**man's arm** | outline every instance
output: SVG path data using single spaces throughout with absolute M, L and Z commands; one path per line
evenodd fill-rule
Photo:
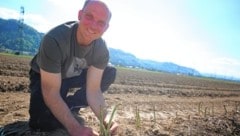
M 95 67 L 91 66 L 92 67 L 89 67 L 87 74 L 87 100 L 89 105 L 95 114 L 98 118 L 99 119 L 103 118 L 104 120 L 104 124 L 107 124 L 109 121 L 108 115 L 104 98 L 100 86 L 101 88 L 101 83 L 103 72 L 104 71 Z M 111 129 L 110 127 L 111 134 L 116 134 L 118 126 L 118 124 L 114 121 L 112 121 L 111 124 Z M 102 116 L 103 116 L 102 118 L 100 113 L 102 109 Z M 108 125 L 110 125 L 109 123 Z
M 106 106 L 104 98 L 100 87 L 103 73 L 103 70 L 101 69 L 99 69 L 93 66 L 91 66 L 88 68 L 87 77 L 87 91 L 86 89 L 87 93 L 87 99 L 88 103 L 92 110 L 98 118 L 99 119 L 101 119 L 100 112 L 102 109 L 104 119 L 107 114 L 106 110 Z
M 61 75 L 60 73 L 54 74 L 56 73 L 50 73 L 45 71 L 41 69 L 40 71 L 41 75 L 41 84 L 43 97 L 46 104 L 53 114 L 65 127 L 71 135 L 82 135 L 91 134 L 92 132 L 93 131 L 89 128 L 84 127 L 80 125 L 76 119 L 74 117 L 66 104 L 63 100 L 60 94 L 61 80 Z

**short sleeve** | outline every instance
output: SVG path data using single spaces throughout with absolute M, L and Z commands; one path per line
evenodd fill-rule
M 37 62 L 40 68 L 48 72 L 53 73 L 60 73 L 61 71 L 61 60 L 62 56 L 60 48 L 58 42 L 53 38 L 47 35 L 43 38 L 40 48 L 40 53 Z
M 94 48 L 94 53 L 93 66 L 100 69 L 104 69 L 107 65 L 109 60 L 109 52 L 107 48 L 106 43 L 102 40 L 100 40 L 96 42 Z

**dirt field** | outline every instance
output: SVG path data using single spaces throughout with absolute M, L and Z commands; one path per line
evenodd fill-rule
M 231 135 L 235 136 L 240 135 L 240 83 L 214 80 L 210 79 L 197 78 L 180 75 L 176 75 L 163 73 L 151 72 L 140 70 L 132 70 L 120 68 L 119 67 L 115 83 L 110 88 L 108 92 L 104 94 L 110 109 L 114 105 L 118 105 L 116 115 L 115 113 L 116 120 L 120 125 L 118 132 L 118 136 L 169 136 L 176 135 L 185 136 L 200 135 L 221 136 Z M 0 55 L 0 126 L 2 130 L 13 123 L 17 126 L 26 125 L 29 115 L 28 116 L 29 98 L 28 85 L 29 83 L 28 76 L 29 64 L 30 58 L 19 57 L 19 56 L 12 57 L 4 55 Z M 79 114 L 85 121 L 86 125 L 93 127 L 97 131 L 99 131 L 98 122 L 89 108 L 81 109 Z M 48 133 L 31 133 L 29 132 L 24 135 L 48 135 Z M 61 132 L 62 136 L 67 133 Z

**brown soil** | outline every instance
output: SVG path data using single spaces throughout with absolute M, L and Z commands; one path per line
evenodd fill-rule
M 164 73 L 152 72 L 141 70 L 131 70 L 122 68 L 118 68 L 118 72 L 116 80 L 105 95 L 106 100 L 110 110 L 113 105 L 118 105 L 115 119 L 120 125 L 117 136 L 160 136 L 183 135 L 240 135 L 240 82 L 235 82 L 223 81 L 204 78 L 200 78 L 178 75 Z M 1 131 L 12 125 L 16 128 L 11 131 L 15 131 L 25 125 L 26 126 L 29 117 L 28 112 L 29 103 L 28 74 L 30 58 L 26 58 L 17 56 L 0 55 L 0 123 Z M 85 121 L 86 125 L 93 127 L 97 132 L 99 123 L 88 107 L 80 111 L 80 115 Z M 27 130 L 21 135 L 48 135 L 48 133 L 38 132 L 31 132 Z M 64 131 L 59 131 L 54 135 L 67 135 Z M 138 114 L 140 118 L 136 118 Z

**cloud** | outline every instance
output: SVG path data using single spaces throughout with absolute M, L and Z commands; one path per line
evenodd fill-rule
M 10 9 L 6 8 L 0 7 L 0 17 L 4 19 L 19 19 L 20 15 L 20 13 L 15 10 Z
M 51 23 L 45 18 L 41 15 L 37 14 L 25 13 L 24 18 L 24 23 L 31 26 L 32 27 L 36 29 L 40 32 L 46 32 L 54 25 Z M 17 21 L 20 17 L 20 13 L 17 11 L 12 9 L 4 8 L 0 7 L 0 16 L 4 19 L 17 19 Z
M 83 2 L 85 1 L 75 0 L 61 0 L 61 2 L 58 0 L 47 0 L 48 5 L 49 9 L 47 10 L 51 11 L 49 15 L 51 15 L 53 17 L 57 18 L 59 20 L 64 20 L 64 21 L 72 19 L 77 19 L 77 15 L 80 8 L 81 9 L 83 5 Z
M 48 2 L 56 6 L 57 7 L 66 9 L 72 7 L 73 9 L 73 7 L 77 8 L 81 8 L 83 4 L 83 1 L 75 0 L 61 0 L 61 2 L 58 0 L 48 0 Z
M 36 14 L 26 14 L 25 17 L 25 23 L 31 26 L 36 29 L 40 32 L 44 32 L 44 33 L 51 29 L 54 25 L 54 24 L 50 22 L 45 18 L 43 16 Z
M 201 59 L 196 63 L 196 66 L 197 70 L 203 73 L 209 73 L 217 75 L 223 75 L 225 76 L 239 78 L 240 76 L 239 70 L 240 68 L 240 62 L 237 60 L 233 58 L 230 58 L 218 56 L 214 56 L 208 57 L 203 55 Z
M 239 60 L 237 60 L 233 58 L 228 58 L 222 57 L 224 58 L 217 58 L 211 61 L 216 67 L 215 66 L 216 73 L 228 76 L 236 77 L 240 77 L 239 68 L 240 70 L 240 64 Z

